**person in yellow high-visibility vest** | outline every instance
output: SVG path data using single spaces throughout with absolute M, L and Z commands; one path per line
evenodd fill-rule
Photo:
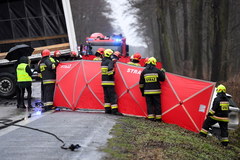
M 17 81 L 17 86 L 19 87 L 19 91 L 17 93 L 17 108 L 26 108 L 25 104 L 24 103 L 24 92 L 26 88 L 28 94 L 27 98 L 28 104 L 28 108 L 32 108 L 31 101 L 32 87 L 31 89 L 32 83 L 32 77 L 31 79 L 32 73 L 29 65 L 30 61 L 31 60 L 27 59 L 29 58 L 24 56 L 20 58 L 19 63 L 16 69 Z

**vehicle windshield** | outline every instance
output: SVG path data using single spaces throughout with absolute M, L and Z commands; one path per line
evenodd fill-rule
M 111 49 L 114 51 L 118 51 L 121 52 L 122 50 L 121 51 L 121 46 L 91 46 L 92 48 L 92 54 L 94 55 L 98 49 L 98 48 Z

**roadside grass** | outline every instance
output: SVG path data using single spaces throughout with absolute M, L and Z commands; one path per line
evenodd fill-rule
M 220 159 L 229 160 L 235 160 L 240 159 L 240 134 L 239 136 L 240 130 L 239 129 L 235 131 L 229 131 L 229 136 L 230 144 L 226 147 L 221 146 L 220 142 L 216 137 L 212 136 L 208 136 L 207 138 L 201 137 L 196 133 L 187 130 L 180 127 L 176 125 L 149 121 L 142 118 L 128 117 L 121 117 L 111 131 L 113 138 L 109 139 L 106 147 L 101 150 L 109 154 L 103 159 L 108 160 L 159 160 L 163 159 L 188 160 L 202 159 L 206 160 L 222 160 Z

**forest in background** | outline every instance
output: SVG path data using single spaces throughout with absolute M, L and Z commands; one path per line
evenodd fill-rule
M 112 35 L 114 32 L 111 22 L 113 20 L 108 16 L 111 12 L 111 8 L 109 4 L 104 0 L 70 0 L 71 7 L 72 9 L 72 13 L 74 24 L 75 29 L 76 37 L 78 44 L 85 42 L 86 38 L 87 37 L 88 37 L 93 33 L 98 32 L 102 33 L 106 35 Z
M 132 7 L 137 10 L 138 24 L 133 24 L 133 26 L 137 26 L 137 32 L 142 32 L 149 49 L 158 60 L 162 61 L 167 71 L 179 74 L 196 78 L 214 81 L 225 81 L 239 74 L 240 38 L 240 1 L 230 0 L 146 0 L 128 0 Z M 127 12 L 131 12 L 129 9 Z
M 237 77 L 239 73 L 240 63 L 240 26 L 240 1 L 230 0 L 142 0 L 127 0 L 130 7 L 126 7 L 125 15 L 134 13 L 139 21 L 132 24 L 137 33 L 141 33 L 148 47 L 149 55 L 154 55 L 158 60 L 162 62 L 165 69 L 170 72 L 200 79 L 209 80 L 217 82 L 222 81 L 226 81 L 231 78 Z M 77 40 L 79 44 L 85 41 L 85 38 L 94 32 L 101 32 L 107 35 L 111 35 L 115 32 L 111 22 L 115 21 L 109 16 L 112 12 L 110 4 L 104 0 L 71 0 L 71 4 Z

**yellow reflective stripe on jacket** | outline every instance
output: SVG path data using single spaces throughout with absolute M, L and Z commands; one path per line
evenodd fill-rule
M 92 60 L 97 61 L 101 61 L 103 59 L 99 57 L 96 57 Z
M 108 75 L 113 75 L 114 74 L 114 70 L 110 70 L 112 71 L 108 71 L 107 74 Z
M 210 114 L 214 114 L 216 112 L 212 110 L 209 111 Z
M 137 66 L 142 66 L 138 63 L 130 62 L 126 63 L 132 65 Z
M 220 117 L 214 116 L 210 116 L 211 118 L 217 121 L 228 122 L 229 122 L 229 121 L 228 117 Z
M 108 72 L 107 74 L 108 70 L 108 66 L 101 66 L 101 69 L 102 75 L 108 75 Z
M 114 81 L 102 81 L 101 85 L 115 85 Z
M 146 83 L 157 82 L 158 74 L 156 73 L 148 73 L 150 74 L 145 74 L 144 77 Z
M 55 59 L 51 57 L 49 57 L 49 58 L 52 63 L 56 63 Z
M 229 102 L 225 101 L 221 101 L 223 102 L 220 102 L 221 109 L 222 111 L 226 111 L 229 110 Z
M 47 66 L 46 65 L 45 63 L 41 63 L 40 66 L 40 71 L 43 72 Z
M 26 72 L 26 68 L 28 64 L 22 63 L 20 63 L 17 67 L 16 71 L 17 73 L 17 82 L 31 82 L 32 80 L 31 76 L 28 76 L 30 75 Z
M 144 94 L 160 94 L 161 92 L 161 90 L 159 89 L 155 89 L 157 90 L 144 90 Z
M 49 79 L 51 80 L 43 80 L 43 84 L 48 84 L 55 83 L 57 81 L 53 79 Z

